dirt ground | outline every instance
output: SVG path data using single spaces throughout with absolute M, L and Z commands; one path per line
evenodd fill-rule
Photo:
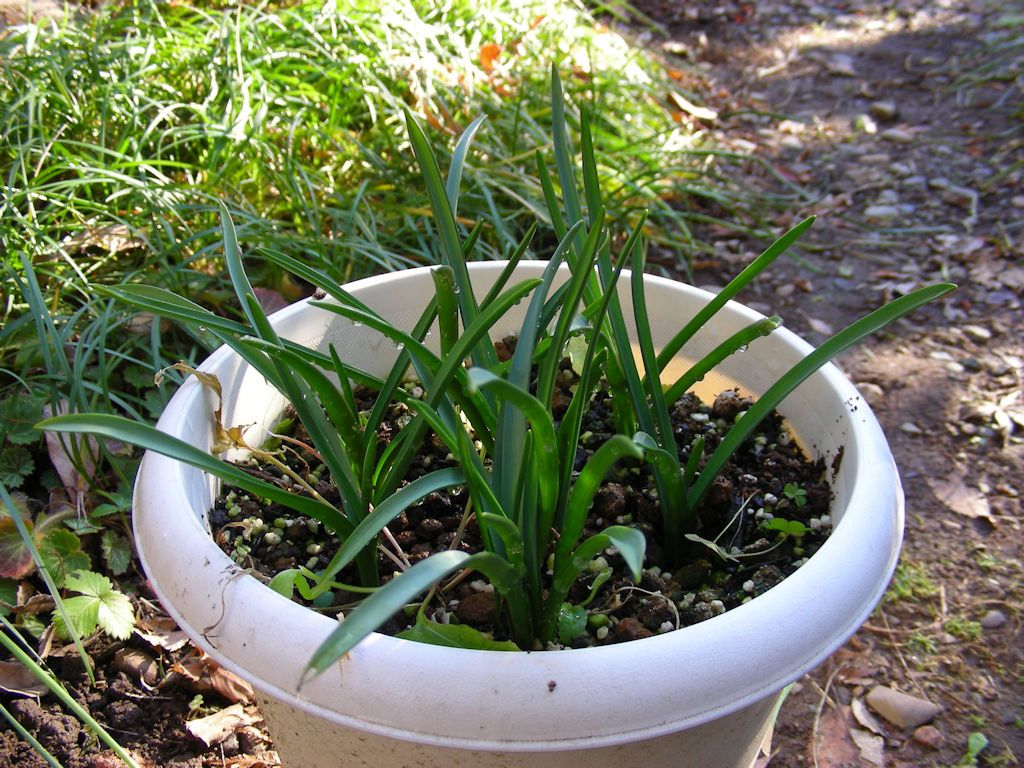
M 755 3 L 643 1 L 639 7 L 666 27 L 669 40 L 649 34 L 648 44 L 698 63 L 706 79 L 690 85 L 719 117 L 703 123 L 715 142 L 758 159 L 732 163 L 733 179 L 780 201 L 777 229 L 812 213 L 820 215 L 802 254 L 761 282 L 747 303 L 783 316 L 788 326 L 817 342 L 879 303 L 926 283 L 949 279 L 961 286 L 944 304 L 916 314 L 885 336 L 840 362 L 872 405 L 889 437 L 907 495 L 906 541 L 891 593 L 860 632 L 820 668 L 797 683 L 781 712 L 770 757 L 761 763 L 775 767 L 1017 765 L 1024 757 L 1024 662 L 1021 513 L 1024 468 L 1024 401 L 1021 394 L 1024 335 L 1022 242 L 1024 235 L 1022 76 L 1024 72 L 1024 20 L 1021 4 L 956 1 L 879 3 L 776 0 Z M 875 686 L 892 687 L 939 706 L 939 714 L 919 728 L 899 728 L 864 706 Z M 698 284 L 720 285 L 764 244 L 714 227 L 703 235 L 717 242 L 716 252 L 698 275 Z
M 1016 765 L 1024 758 L 1024 599 L 1020 495 L 1024 488 L 1024 402 L 1021 395 L 1024 340 L 1022 239 L 1024 235 L 1024 92 L 1024 4 L 958 0 L 896 2 L 780 0 L 758 2 L 643 0 L 637 4 L 659 27 L 639 32 L 640 43 L 697 66 L 698 76 L 681 66 L 681 83 L 717 116 L 684 114 L 716 144 L 739 153 L 722 164 L 737 186 L 762 192 L 761 224 L 775 232 L 813 212 L 820 217 L 802 250 L 743 297 L 758 310 L 783 315 L 787 326 L 815 342 L 882 302 L 925 283 L 949 279 L 961 285 L 951 298 L 902 322 L 886 336 L 840 361 L 884 423 L 908 494 L 905 551 L 890 594 L 861 631 L 819 669 L 799 680 L 782 709 L 770 754 L 758 761 L 761 768 Z M 80 696 L 146 766 L 274 766 L 277 761 L 244 688 L 197 657 L 143 600 L 144 637 L 89 649 L 103 663 L 101 686 Z M 104 768 L 120 764 L 106 753 L 77 751 L 87 740 L 72 717 L 47 715 L 29 698 L 10 706 L 54 749 L 63 742 L 74 755 L 59 753 L 66 765 Z M 700 285 L 721 285 L 766 244 L 739 231 L 708 223 L 699 234 L 716 245 L 696 275 Z M 866 706 L 868 694 L 881 686 L 908 693 L 929 718 L 919 726 L 900 727 Z M 13 733 L 0 729 L 0 767 L 44 765 Z M 232 705 L 231 717 L 208 725 L 231 734 L 208 748 L 183 725 Z M 158 691 L 151 689 L 156 661 L 167 676 Z M 69 681 L 80 677 L 69 659 L 61 673 Z M 160 709 L 139 707 L 156 696 Z M 727 220 L 733 212 L 708 210 Z

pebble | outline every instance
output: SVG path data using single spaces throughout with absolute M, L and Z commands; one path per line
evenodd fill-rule
M 890 128 L 880 133 L 881 138 L 896 143 L 912 143 L 915 139 L 915 135 L 910 131 L 904 129 L 894 128 Z
M 1001 611 L 994 609 L 987 612 L 980 621 L 981 626 L 986 629 L 995 629 L 1004 625 L 1008 620 L 1006 615 Z
M 940 749 L 945 745 L 946 737 L 935 726 L 925 725 L 916 729 L 913 734 L 913 740 L 917 743 L 930 749 Z
M 870 220 L 881 221 L 889 220 L 895 218 L 901 213 L 898 207 L 890 205 L 871 205 L 864 212 L 865 218 Z
M 883 402 L 885 393 L 882 387 L 872 382 L 857 382 L 856 387 L 870 407 L 876 407 Z
M 895 190 L 889 189 L 885 189 L 880 192 L 878 196 L 878 202 L 886 204 L 894 204 L 898 202 L 899 196 Z
M 959 186 L 951 186 L 943 192 L 942 198 L 947 203 L 961 207 L 968 207 L 977 202 L 978 198 L 978 193 L 974 190 L 967 187 Z
M 901 177 L 908 177 L 913 173 L 913 169 L 909 164 L 901 162 L 896 162 L 891 164 L 889 170 L 895 175 Z
M 962 329 L 967 336 L 976 341 L 983 342 L 991 340 L 993 335 L 991 331 L 983 326 L 975 325 L 965 325 Z
M 869 112 L 872 117 L 882 121 L 887 121 L 895 119 L 898 115 L 898 110 L 893 101 L 883 100 L 885 101 L 876 101 L 869 106 Z
M 932 189 L 941 190 L 950 189 L 951 183 L 946 177 L 936 177 L 928 179 L 928 187 Z
M 905 433 L 917 435 L 922 434 L 922 429 L 915 424 L 911 422 L 904 422 L 900 428 Z
M 1019 195 L 1011 198 L 1011 203 L 1014 207 L 1019 208 L 1024 208 L 1024 195 Z
M 854 128 L 866 134 L 873 135 L 878 132 L 878 126 L 874 119 L 869 114 L 861 114 L 856 117 L 854 123 Z
M 927 724 L 941 712 L 941 707 L 931 702 L 885 686 L 876 686 L 866 695 L 866 702 L 872 709 L 889 722 L 903 729 L 910 729 Z

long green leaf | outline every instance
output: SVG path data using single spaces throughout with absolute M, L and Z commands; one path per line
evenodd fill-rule
M 442 579 L 464 568 L 474 568 L 485 574 L 498 590 L 500 582 L 506 589 L 519 582 L 513 568 L 503 560 L 490 553 L 469 554 L 451 550 L 433 555 L 417 563 L 407 571 L 392 580 L 365 599 L 357 609 L 349 614 L 318 648 L 308 663 L 302 682 L 323 672 L 410 602 Z
M 836 334 L 800 361 L 763 393 L 726 435 L 708 459 L 697 480 L 689 491 L 688 502 L 692 508 L 698 505 L 727 461 L 756 428 L 758 424 L 798 386 L 835 356 L 909 312 L 952 291 L 956 286 L 949 283 L 940 283 L 916 290 L 877 309 Z
M 563 556 L 568 556 L 582 533 L 588 511 L 595 495 L 608 472 L 620 460 L 627 457 L 639 460 L 644 458 L 643 448 L 632 439 L 623 435 L 614 435 L 606 441 L 597 449 L 584 466 L 572 488 L 569 496 L 565 518 L 562 523 L 558 543 L 558 553 Z
M 575 164 L 568 136 L 564 95 L 556 64 L 552 63 L 551 75 L 552 130 L 557 172 L 569 221 L 579 221 L 583 219 L 578 193 L 578 189 L 574 170 Z
M 469 326 L 477 317 L 480 310 L 476 301 L 460 241 L 453 209 L 440 173 L 436 158 L 422 129 L 407 108 L 405 112 L 410 139 L 433 210 L 435 227 L 441 241 L 443 263 L 452 268 L 459 288 L 459 302 L 465 326 Z M 474 347 L 472 356 L 475 364 L 490 368 L 496 361 L 496 355 L 490 337 L 479 341 Z
M 342 537 L 349 535 L 354 526 L 334 508 L 316 500 L 296 494 L 259 479 L 228 463 L 220 460 L 191 444 L 146 425 L 119 416 L 100 414 L 72 414 L 48 419 L 36 424 L 37 428 L 50 431 L 88 434 L 118 440 L 156 452 L 198 468 L 211 474 L 230 484 L 284 505 L 321 522 Z
M 541 504 L 546 509 L 553 509 L 557 499 L 557 475 L 550 470 L 558 466 L 558 455 L 555 428 L 550 409 L 527 391 L 485 369 L 471 368 L 468 373 L 471 388 L 492 389 L 502 400 L 506 407 L 511 406 L 521 412 L 529 422 L 533 431 L 533 459 Z
M 665 391 L 665 399 L 670 403 L 674 403 L 720 363 L 736 352 L 761 337 L 766 336 L 782 325 L 781 317 L 774 316 L 756 321 L 737 332 L 717 346 L 700 360 L 690 366 L 682 376 Z
M 344 541 L 321 576 L 322 581 L 332 579 L 343 568 L 351 562 L 365 547 L 372 543 L 380 532 L 401 513 L 435 491 L 463 484 L 465 480 L 465 473 L 459 468 L 446 468 L 429 473 L 418 478 L 398 490 L 376 506 L 370 514 L 362 520 Z
M 446 183 L 446 191 L 453 217 L 457 212 L 459 193 L 464 166 L 470 145 L 475 134 L 487 116 L 479 116 L 465 130 L 460 137 L 453 152 L 452 159 Z
M 693 336 L 701 328 L 732 298 L 783 253 L 813 224 L 816 217 L 812 216 L 802 221 L 785 233 L 749 265 L 736 276 L 670 340 L 658 355 L 658 376 L 673 357 Z

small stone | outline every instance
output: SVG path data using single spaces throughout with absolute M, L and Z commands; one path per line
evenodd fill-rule
M 735 390 L 725 390 L 716 397 L 711 410 L 717 418 L 734 419 L 739 412 L 748 408 L 752 405 L 752 401 L 748 398 L 741 397 Z
M 826 67 L 829 73 L 836 76 L 845 76 L 852 77 L 856 76 L 853 57 L 847 54 L 836 54 L 827 62 Z
M 965 334 L 972 339 L 979 342 L 986 342 L 992 339 L 992 332 L 988 329 L 982 326 L 976 325 L 965 325 L 962 329 Z
M 959 186 L 952 186 L 943 192 L 942 197 L 945 202 L 954 205 L 965 208 L 975 204 L 978 199 L 978 193 L 974 190 L 967 187 Z
M 899 208 L 891 205 L 871 205 L 864 212 L 864 217 L 869 220 L 878 221 L 886 221 L 897 217 L 900 213 Z
M 855 385 L 864 398 L 871 407 L 876 407 L 883 401 L 885 393 L 881 386 L 871 382 L 859 382 Z
M 893 162 L 889 168 L 890 172 L 901 178 L 910 177 L 913 172 L 913 168 L 909 164 L 902 162 Z
M 912 143 L 915 139 L 915 134 L 908 130 L 897 128 L 891 128 L 884 131 L 880 134 L 881 138 L 894 143 Z
M 995 629 L 1004 625 L 1008 620 L 1006 615 L 1001 611 L 994 609 L 987 612 L 980 621 L 981 626 L 986 629 Z
M 936 177 L 934 178 L 930 178 L 927 183 L 929 188 L 937 190 L 945 190 L 951 188 L 951 183 L 946 177 Z
M 913 740 L 917 743 L 930 749 L 937 750 L 944 746 L 946 739 L 942 732 L 933 726 L 925 725 L 916 729 L 913 734 Z
M 918 435 L 922 434 L 922 429 L 915 424 L 911 422 L 905 422 L 901 425 L 900 429 L 904 432 L 908 434 Z
M 872 117 L 882 121 L 889 121 L 895 119 L 899 113 L 893 101 L 884 100 L 872 103 L 869 107 L 869 112 Z
M 941 707 L 928 701 L 885 686 L 876 686 L 866 695 L 866 702 L 872 709 L 889 722 L 903 729 L 909 729 L 929 723 L 941 712 Z
M 875 135 L 878 131 L 878 126 L 875 120 L 868 114 L 861 114 L 856 117 L 854 123 L 854 128 L 859 131 L 869 135 Z
M 878 202 L 885 204 L 896 204 L 899 200 L 899 195 L 895 190 L 889 189 L 885 189 L 880 192 L 878 196 Z
M 1011 205 L 1015 207 L 1020 209 L 1024 209 L 1024 195 L 1018 195 L 1011 198 Z

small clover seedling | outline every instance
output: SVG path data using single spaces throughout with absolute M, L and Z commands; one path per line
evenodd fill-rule
M 795 538 L 799 538 L 805 535 L 808 529 L 804 524 L 798 521 L 793 521 L 775 517 L 763 523 L 762 527 L 766 530 L 773 531 L 778 531 L 786 537 L 791 536 Z
M 795 503 L 797 507 L 801 507 L 807 504 L 807 493 L 805 489 L 791 482 L 785 485 L 783 489 L 784 496 Z

